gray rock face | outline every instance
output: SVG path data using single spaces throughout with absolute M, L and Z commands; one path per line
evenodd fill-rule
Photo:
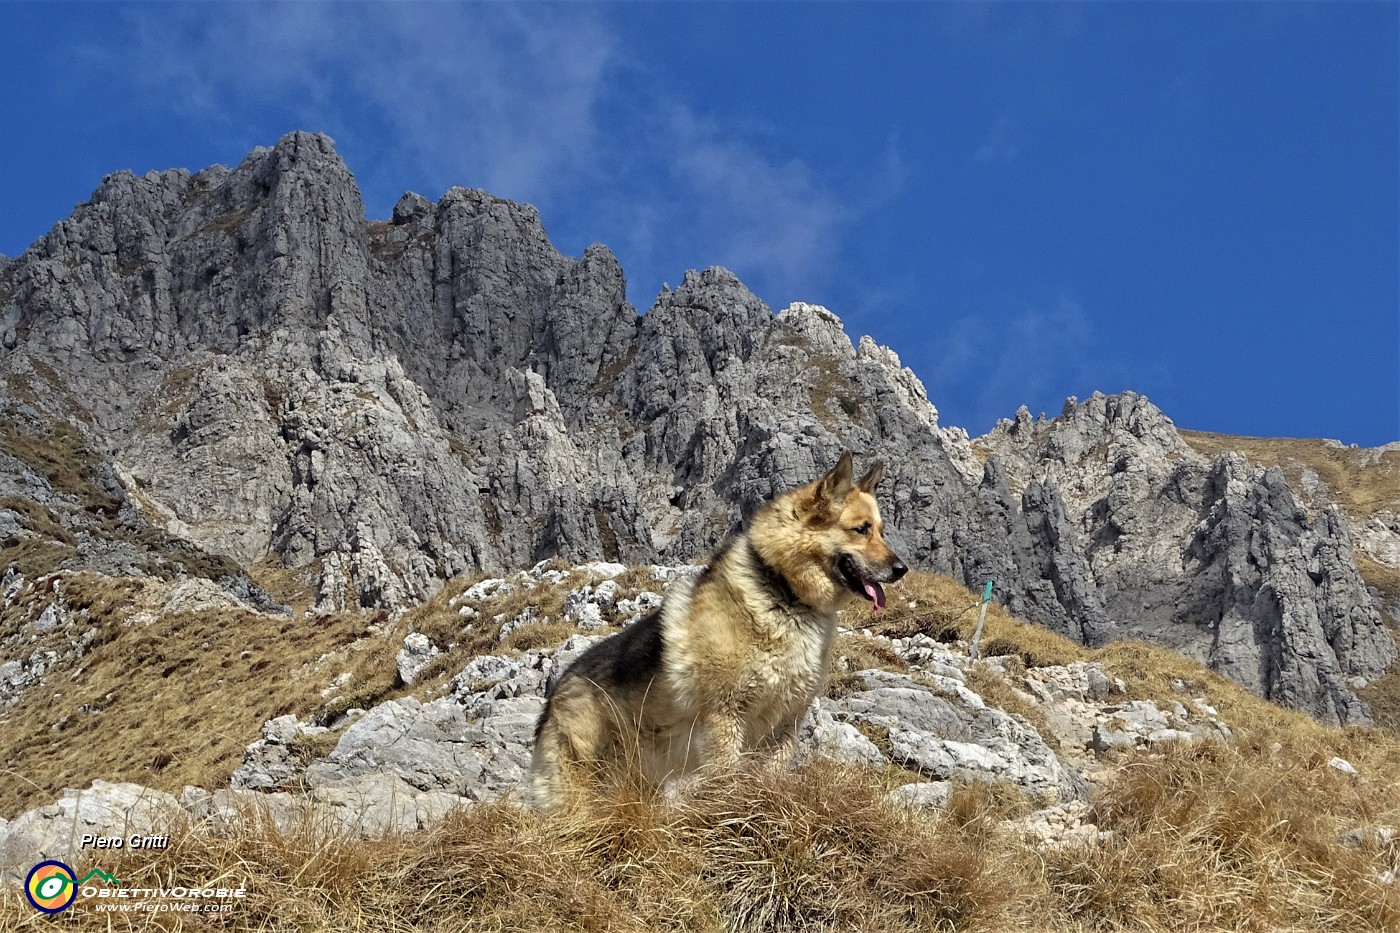
M 1012 483 L 1026 486 L 1026 506 L 1053 484 L 1063 519 L 1035 553 L 1067 556 L 1049 576 L 1082 627 L 1077 635 L 1090 645 L 1121 637 L 1163 643 L 1212 667 L 1261 695 L 1331 722 L 1367 722 L 1370 714 L 1352 689 L 1376 678 L 1396 659 L 1396 649 L 1359 574 L 1347 521 L 1335 507 L 1311 516 L 1299 506 L 1280 471 L 1253 468 L 1240 455 L 1224 454 L 1212 462 L 1194 453 L 1155 406 L 1131 394 L 1068 403 L 1061 419 L 1033 423 L 1027 413 L 1002 423 L 982 441 L 1005 466 Z M 1042 618 L 1027 604 L 1029 617 Z
M 622 269 L 602 245 L 569 259 L 554 250 L 533 208 L 456 187 L 435 203 L 407 193 L 386 222 L 367 222 L 356 184 L 327 137 L 295 132 L 234 168 L 109 175 L 84 205 L 0 271 L 0 375 L 12 388 L 6 407 L 37 422 L 74 418 L 106 458 L 141 520 L 245 566 L 260 561 L 319 568 L 318 606 L 392 606 L 430 594 L 442 578 L 475 568 L 521 568 L 549 556 L 642 563 L 694 561 L 763 499 L 821 473 L 846 448 L 887 459 L 886 520 L 913 563 L 977 586 L 990 577 L 1009 609 L 1090 644 L 1128 634 L 1183 647 L 1264 694 L 1335 721 L 1366 720 L 1348 681 L 1372 679 L 1394 655 L 1352 561 L 1349 532 L 1339 518 L 1298 516 L 1283 486 L 1196 458 L 1155 408 L 1136 396 L 1096 397 L 1046 425 L 1019 415 L 974 446 L 961 429 L 943 427 L 920 382 L 891 351 L 863 338 L 854 346 L 830 311 L 799 303 L 775 315 L 725 269 L 689 273 L 641 318 L 626 300 Z M 0 510 L 0 532 L 20 520 Z
M 405 684 L 412 684 L 422 672 L 440 652 L 424 634 L 412 633 L 405 638 L 404 648 L 399 651 L 396 657 L 396 663 L 399 679 Z
M 933 689 L 907 676 L 867 670 L 861 674 L 869 688 L 831 703 L 834 718 L 888 730 L 891 760 L 935 780 L 966 779 L 1007 780 L 1052 800 L 1084 799 L 1088 788 L 1077 774 L 1065 768 L 1034 728 L 1001 710 L 986 705 L 978 695 L 950 678 L 941 689 Z
M 911 666 L 909 675 L 871 669 L 857 673 L 861 687 L 843 696 L 815 701 L 798 732 L 798 761 L 822 757 L 874 768 L 896 766 L 936 783 L 956 779 L 1010 782 L 1047 801 L 1083 800 L 1104 755 L 1163 742 L 1230 741 L 1231 733 L 1199 699 L 1162 708 L 1147 700 L 1126 700 L 1122 683 L 1110 680 L 1096 663 L 1038 668 L 1014 676 L 985 661 L 970 661 L 965 645 L 955 648 L 921 635 L 906 639 L 870 638 Z M 409 697 L 381 703 L 345 727 L 333 752 L 298 769 L 280 751 L 309 730 L 290 716 L 268 721 L 235 777 L 236 787 L 276 791 L 305 790 L 311 803 L 334 801 L 342 825 L 354 825 L 355 802 L 367 813 L 364 832 L 390 825 L 412 829 L 444 807 L 497 799 L 512 792 L 528 769 L 534 729 L 549 684 L 597 640 L 593 635 L 574 635 L 556 648 L 532 650 L 517 658 L 490 655 L 475 658 L 451 680 L 446 695 L 424 702 Z M 1024 719 L 989 704 L 965 683 L 973 666 L 995 671 L 1035 706 L 1050 730 L 1042 733 Z M 947 784 L 942 795 L 914 790 L 905 802 L 934 807 L 946 801 Z M 483 592 L 500 592 L 507 581 L 489 580 L 476 585 Z
M 1281 474 L 1274 469 L 1259 475 L 1238 458 L 1223 455 L 1207 476 L 1205 495 L 1210 511 L 1188 546 L 1186 572 L 1191 580 L 1187 599 L 1174 616 L 1173 622 L 1196 622 L 1204 616 L 1211 631 L 1209 654 L 1211 666 L 1286 706 L 1317 711 L 1322 717 L 1344 722 L 1363 720 L 1366 710 L 1347 686 L 1376 679 L 1395 660 L 1395 647 L 1364 594 L 1367 590 L 1359 575 L 1344 517 L 1334 507 L 1311 519 L 1297 506 Z
M 379 705 L 348 728 L 331 756 L 307 769 L 307 782 L 314 787 L 334 785 L 365 774 L 392 774 L 419 791 L 441 791 L 470 800 L 496 796 L 519 781 L 527 767 L 535 722 L 543 706 L 543 698 L 533 696 L 492 701 L 490 711 L 475 710 L 485 714 L 474 718 L 454 698 L 444 698 L 424 704 L 410 698 Z
M 547 686 L 598 639 L 576 634 L 554 649 L 531 650 L 518 658 L 491 655 L 475 658 L 451 680 L 447 695 L 425 702 L 411 697 L 387 701 L 371 709 L 343 729 L 333 752 L 298 768 L 287 750 L 309 728 L 288 716 L 267 722 L 261 739 L 248 747 L 234 787 L 269 791 L 305 790 L 313 802 L 333 801 L 349 826 L 356 802 L 368 814 L 365 831 L 390 825 L 413 829 L 419 816 L 448 806 L 497 799 L 512 792 L 528 770 L 536 723 L 544 705 Z M 1008 781 L 1049 800 L 1083 799 L 1087 784 L 1030 724 L 988 704 L 964 684 L 964 668 L 974 662 L 925 636 L 906 641 L 883 642 L 911 662 L 923 679 L 874 670 L 859 673 L 866 689 L 815 702 L 798 733 L 799 759 L 820 756 L 871 767 L 900 766 L 940 781 L 953 778 Z M 1060 710 L 1085 733 L 1056 738 L 1063 754 L 1094 758 L 1089 731 L 1112 715 L 1117 723 L 1123 706 L 1104 708 L 1088 702 L 1080 682 L 1102 672 L 1089 664 L 1072 670 L 1046 669 L 1036 675 L 1052 686 L 1036 688 L 1050 709 Z M 1157 717 L 1165 727 L 1169 717 L 1142 701 L 1140 718 Z M 570 596 L 598 598 L 606 583 L 573 591 Z M 482 592 L 502 593 L 504 580 L 477 583 Z M 1129 745 L 1159 740 L 1137 731 L 1125 741 Z M 884 734 L 889 741 L 883 749 L 867 733 Z
M 873 741 L 849 722 L 838 721 L 819 697 L 814 701 L 811 709 L 799 728 L 797 739 L 799 749 L 807 755 L 824 757 L 843 762 L 878 767 L 886 764 L 887 758 Z
M 903 785 L 891 792 L 889 796 L 891 800 L 902 805 L 917 808 L 938 809 L 946 806 L 952 796 L 953 786 L 951 781 L 937 781 L 915 783 Z
M 1200 698 L 1190 699 L 1190 707 L 1179 701 L 1164 709 L 1147 700 L 1126 700 L 1122 681 L 1110 680 L 1097 663 L 1075 662 L 1067 666 L 1037 668 L 1027 671 L 1021 681 L 1031 701 L 1037 706 L 1061 752 L 1073 758 L 1085 758 L 1115 749 L 1142 747 L 1169 741 L 1192 742 L 1200 740 L 1227 742 L 1234 736 L 1228 726 L 1217 719 L 1217 712 Z
M 293 744 L 299 739 L 323 734 L 329 731 L 324 727 L 301 723 L 295 715 L 285 715 L 268 721 L 263 725 L 261 738 L 247 747 L 243 762 L 230 778 L 230 786 L 235 789 L 264 790 L 291 785 L 303 770 Z

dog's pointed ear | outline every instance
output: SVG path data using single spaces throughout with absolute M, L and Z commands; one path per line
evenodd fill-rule
M 883 461 L 876 461 L 869 470 L 855 485 L 861 491 L 872 495 L 883 478 L 885 467 Z
M 843 502 L 853 487 L 853 464 L 851 451 L 844 451 L 834 468 L 819 480 L 817 486 L 817 499 L 819 503 L 828 504 Z

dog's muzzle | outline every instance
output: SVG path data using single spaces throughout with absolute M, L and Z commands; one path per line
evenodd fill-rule
M 876 612 L 885 609 L 886 599 L 882 584 L 897 581 L 907 573 L 908 567 L 896 557 L 894 562 L 878 570 L 865 567 L 861 561 L 849 554 L 842 554 L 837 562 L 837 569 L 849 589 L 871 602 Z

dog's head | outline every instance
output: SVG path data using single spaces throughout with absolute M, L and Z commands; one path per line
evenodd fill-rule
M 775 500 L 772 520 L 761 522 L 763 529 L 755 527 L 756 541 L 768 562 L 780 568 L 798 595 L 811 605 L 835 609 L 843 608 L 856 596 L 870 601 L 878 612 L 886 606 L 883 585 L 900 579 L 909 569 L 883 538 L 884 525 L 874 494 L 884 472 L 883 463 L 877 461 L 861 479 L 853 479 L 852 453 L 845 451 L 834 468 L 824 476 Z

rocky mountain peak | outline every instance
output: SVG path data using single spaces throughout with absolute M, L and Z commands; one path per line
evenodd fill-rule
M 761 336 L 767 332 L 772 316 L 768 307 L 728 270 L 720 267 L 712 267 L 701 272 L 687 271 L 677 289 L 663 291 L 645 317 L 642 325 L 643 339 L 652 338 L 659 342 L 669 337 L 672 352 L 680 354 L 675 361 L 675 372 L 695 373 L 702 364 L 712 377 L 732 361 L 747 362 L 752 356 Z M 682 333 L 695 336 L 694 346 L 689 339 L 675 339 Z M 699 357 L 687 358 L 693 350 Z
M 1132 392 L 1110 395 L 1097 392 L 1082 402 L 1073 397 L 1068 398 L 1060 417 L 1034 419 L 1024 405 L 1013 419 L 1002 419 L 981 442 L 996 451 L 998 456 L 1035 463 L 1047 460 L 1069 465 L 1079 465 L 1092 455 L 1100 459 L 1115 459 L 1128 454 L 1176 460 L 1196 456 L 1177 431 L 1173 422 L 1145 397 Z
M 838 356 L 848 353 L 852 350 L 850 339 L 840 318 L 833 312 L 823 306 L 802 302 L 793 302 L 775 316 L 776 323 L 808 343 L 815 351 Z
M 604 245 L 567 258 L 554 249 L 534 208 L 458 187 L 434 203 L 408 192 L 385 221 L 366 221 L 358 186 L 326 136 L 295 132 L 231 168 L 110 175 L 90 200 L 14 261 L 0 263 L 0 375 L 9 387 L 0 414 L 22 425 L 74 424 L 89 452 L 101 451 L 142 522 L 243 567 L 266 566 L 313 576 L 318 608 L 402 605 L 432 594 L 445 578 L 475 568 L 511 570 L 551 556 L 638 562 L 698 560 L 760 501 L 826 471 L 844 449 L 887 462 L 883 512 L 908 561 L 978 588 L 990 578 L 1007 608 L 1088 643 L 1130 636 L 1168 643 L 1233 675 L 1255 690 L 1336 720 L 1366 719 L 1354 687 L 1384 670 L 1395 650 L 1357 573 L 1346 523 L 1336 516 L 1300 514 L 1278 477 L 1195 454 L 1156 406 L 1133 392 L 1070 402 L 1058 418 L 1034 421 L 1027 410 L 973 443 L 960 428 L 943 428 L 922 384 L 893 351 L 864 336 L 853 344 L 835 313 L 798 303 L 775 315 L 727 269 L 690 272 L 641 316 L 627 301 L 622 266 Z M 31 547 L 51 526 L 22 510 L 0 506 L 0 528 L 15 528 L 12 547 Z M 87 559 L 68 549 L 58 563 L 78 567 Z

